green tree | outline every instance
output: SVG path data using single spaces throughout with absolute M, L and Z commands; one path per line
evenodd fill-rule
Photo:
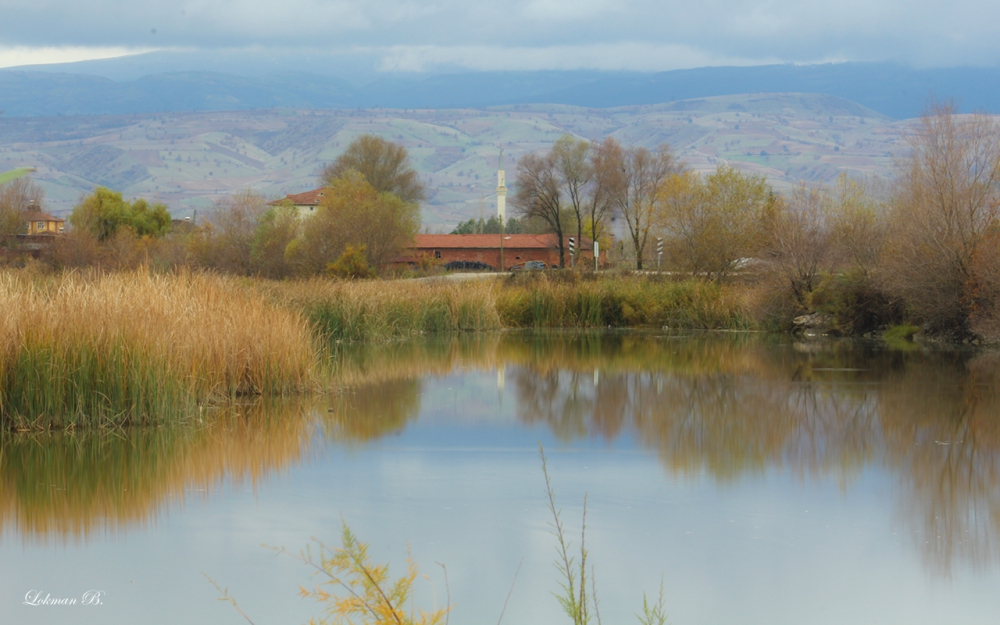
M 270 207 L 258 220 L 251 245 L 251 259 L 256 272 L 263 276 L 274 278 L 284 278 L 292 272 L 286 258 L 286 251 L 289 245 L 299 235 L 301 224 L 297 208 L 289 204 Z
M 165 205 L 157 203 L 151 205 L 144 198 L 129 202 L 123 199 L 122 194 L 103 187 L 97 187 L 93 193 L 85 197 L 75 206 L 69 221 L 75 229 L 82 229 L 89 232 L 100 241 L 104 241 L 115 235 L 123 227 L 129 228 L 139 237 L 147 236 L 160 237 L 169 230 L 171 220 Z
M 303 232 L 300 238 L 290 244 L 287 254 L 303 273 L 312 274 L 324 271 L 327 265 L 340 257 L 349 245 L 364 246 L 368 265 L 377 268 L 390 262 L 411 244 L 420 226 L 419 206 L 412 202 L 406 202 L 391 193 L 377 191 L 359 172 L 350 170 L 342 176 L 333 180 L 316 214 L 303 224 Z
M 470 219 L 459 224 L 452 230 L 451 234 L 500 234 L 502 231 L 507 234 L 518 234 L 522 233 L 522 225 L 516 218 L 512 217 L 508 219 L 506 227 L 502 230 L 500 216 L 492 216 L 489 220 L 477 219 Z
M 350 170 L 358 172 L 377 192 L 394 194 L 405 203 L 415 203 L 426 199 L 426 192 L 410 162 L 407 150 L 402 146 L 372 134 L 365 134 L 355 139 L 340 156 L 323 170 L 320 181 L 323 186 L 332 186 L 334 181 L 342 177 Z

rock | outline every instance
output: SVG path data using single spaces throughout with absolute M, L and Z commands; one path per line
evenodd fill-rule
M 821 334 L 829 330 L 833 320 L 830 315 L 819 313 L 811 313 L 813 314 L 804 315 L 794 318 L 793 323 L 797 329 L 804 331 L 810 331 L 810 334 Z

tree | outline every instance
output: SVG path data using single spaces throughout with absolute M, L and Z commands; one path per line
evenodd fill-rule
M 641 271 L 649 233 L 654 221 L 664 182 L 669 176 L 682 170 L 682 166 L 675 158 L 665 143 L 652 152 L 644 147 L 633 147 L 615 154 L 608 173 L 609 193 L 613 205 L 626 221 L 636 261 L 636 269 Z
M 286 258 L 286 250 L 299 234 L 301 225 L 298 210 L 295 206 L 288 204 L 281 204 L 269 208 L 259 217 L 251 246 L 251 259 L 256 272 L 270 278 L 285 278 L 292 272 Z
M 768 261 L 782 281 L 791 291 L 798 308 L 805 310 L 811 307 L 810 296 L 819 284 L 821 275 L 832 271 L 836 262 L 834 251 L 832 231 L 829 218 L 833 213 L 832 207 L 833 199 L 828 191 L 822 188 L 810 188 L 801 183 L 788 197 L 786 201 L 779 203 L 773 219 L 767 221 L 771 224 L 768 245 Z
M 410 162 L 407 151 L 404 147 L 372 134 L 365 134 L 355 139 L 342 154 L 323 170 L 320 181 L 323 186 L 332 186 L 333 182 L 350 170 L 357 171 L 378 193 L 392 193 L 404 202 L 413 203 L 426 199 L 426 192 Z
M 124 200 L 121 193 L 102 187 L 97 187 L 93 193 L 85 197 L 75 206 L 70 218 L 70 222 L 74 228 L 87 230 L 100 241 L 104 241 L 115 235 L 120 228 L 126 227 L 131 229 L 136 236 L 160 237 L 169 230 L 171 220 L 165 205 L 159 203 L 150 205 L 144 198 L 129 202 Z
M 578 243 L 582 240 L 583 228 L 587 211 L 586 207 L 589 198 L 587 193 L 594 174 L 592 163 L 588 157 L 590 149 L 587 141 L 564 134 L 555 141 L 551 154 L 556 172 L 565 191 L 576 222 L 576 239 Z
M 33 207 L 40 211 L 45 191 L 28 177 L 21 177 L 0 185 L 0 234 L 4 239 L 4 243 L 11 241 L 10 237 L 22 233 L 25 228 L 24 213 Z
M 348 245 L 363 246 L 369 266 L 378 268 L 392 261 L 406 246 L 411 245 L 420 225 L 418 204 L 404 201 L 393 193 L 379 192 L 358 172 L 351 170 L 333 181 L 316 214 L 303 225 L 303 235 L 289 246 L 288 255 L 305 273 L 319 273 L 326 270 L 328 264 L 337 260 L 345 251 Z
M 522 231 L 522 225 L 517 219 L 512 217 L 507 220 L 506 227 L 503 229 L 499 216 L 492 216 L 489 220 L 477 219 L 471 219 L 460 223 L 452 230 L 451 234 L 499 234 L 502 232 L 508 234 L 520 234 Z
M 623 149 L 619 143 L 612 137 L 607 137 L 603 142 L 591 145 L 590 164 L 592 175 L 586 198 L 586 220 L 591 238 L 595 241 L 602 239 L 605 233 L 606 221 L 614 215 L 613 191 L 617 180 L 620 178 L 620 172 L 617 168 L 623 159 L 622 155 Z
M 1000 121 L 982 114 L 959 116 L 953 104 L 932 104 L 922 119 L 918 130 L 911 139 L 912 154 L 901 164 L 897 197 L 891 212 L 890 232 L 884 264 L 887 288 L 904 299 L 914 314 L 932 330 L 962 334 L 970 333 L 970 318 L 977 308 L 991 303 L 982 299 L 982 282 L 997 278 L 977 271 L 977 260 L 991 240 L 1000 218 Z
M 688 172 L 673 173 L 664 180 L 659 191 L 657 220 L 663 228 L 666 239 L 668 256 L 675 267 L 718 280 L 723 278 L 739 267 L 744 260 L 759 254 L 764 244 L 766 225 L 770 222 L 777 200 L 775 195 L 763 176 L 743 173 L 721 164 L 714 173 L 704 177 Z
M 209 230 L 207 234 L 205 263 L 210 266 L 241 275 L 251 275 L 257 273 L 254 250 L 261 219 L 269 208 L 265 197 L 251 189 L 245 189 L 216 202 L 213 210 L 208 217 Z
M 544 222 L 557 237 L 560 267 L 565 267 L 565 247 L 563 238 L 566 221 L 561 200 L 561 186 L 554 159 L 551 153 L 546 155 L 529 154 L 521 158 L 518 165 L 517 189 L 512 203 L 526 219 L 538 219 Z

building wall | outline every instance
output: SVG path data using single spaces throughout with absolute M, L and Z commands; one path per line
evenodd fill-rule
M 453 261 L 470 261 L 483 263 L 498 269 L 500 268 L 500 248 L 487 249 L 481 248 L 447 248 L 441 249 L 421 248 L 416 251 L 417 256 L 428 255 L 442 264 L 446 264 Z M 543 261 L 550 267 L 558 267 L 559 257 L 558 249 L 546 249 L 532 248 L 528 249 L 504 248 L 504 269 L 508 269 L 516 265 L 522 265 L 528 261 Z M 593 263 L 593 256 L 591 251 L 585 251 L 577 261 L 581 262 L 586 259 Z M 566 250 L 567 266 L 569 265 L 569 254 Z
M 50 221 L 44 221 L 40 220 L 38 221 L 32 221 L 28 222 L 28 234 L 34 234 L 45 233 L 43 232 L 58 234 L 60 231 L 60 226 L 64 222 Z M 38 227 L 40 223 L 43 227 Z

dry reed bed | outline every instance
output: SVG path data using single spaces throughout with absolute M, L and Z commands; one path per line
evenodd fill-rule
M 144 272 L 91 276 L 70 273 L 44 280 L 14 273 L 0 273 L 0 414 L 7 427 L 50 427 L 150 421 L 190 403 L 218 397 L 251 394 L 283 394 L 301 391 L 315 384 L 317 355 L 308 324 L 299 313 L 278 307 L 231 279 L 197 274 L 156 275 Z

